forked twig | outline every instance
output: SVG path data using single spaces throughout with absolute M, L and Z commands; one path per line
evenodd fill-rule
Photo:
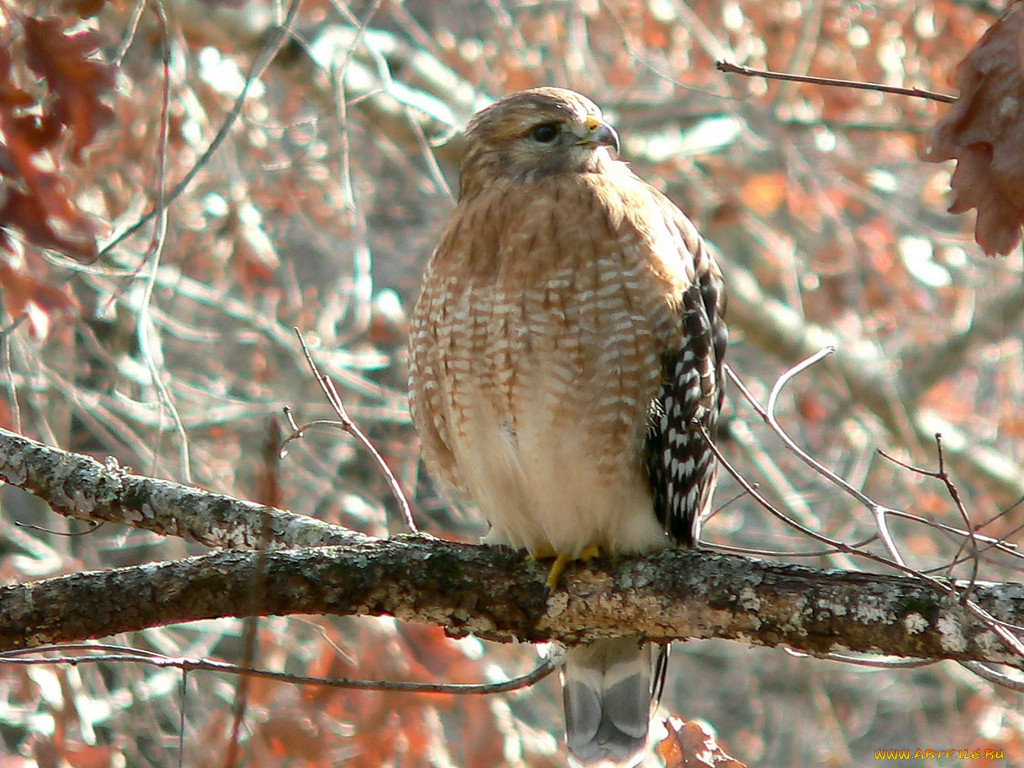
M 810 529 L 789 517 L 775 507 L 747 480 L 730 463 L 715 444 L 705 427 L 696 421 L 695 427 L 720 463 L 758 504 L 785 523 L 815 540 L 837 549 L 888 566 L 920 580 L 955 599 L 971 614 L 980 620 L 1010 648 L 1018 655 L 1024 657 L 1024 642 L 1015 634 L 1024 628 L 998 620 L 969 597 L 969 588 L 972 582 L 951 582 L 937 579 L 921 571 L 907 566 L 899 556 L 894 544 L 887 549 L 894 557 L 890 559 L 829 537 Z M 726 365 L 726 373 L 756 411 L 791 450 L 815 470 L 838 485 L 871 509 L 877 521 L 889 512 L 896 512 L 876 503 L 808 455 L 785 432 L 774 417 L 774 411 L 781 388 L 794 376 L 834 351 L 832 347 L 827 347 L 786 372 L 778 381 L 772 391 L 768 408 L 762 406 L 734 372 Z M 889 535 L 884 523 L 877 527 L 880 534 Z
M 339 417 L 339 421 L 327 420 L 318 420 L 299 425 L 295 422 L 291 409 L 285 406 L 284 413 L 293 432 L 282 444 L 282 456 L 286 455 L 285 447 L 293 440 L 300 439 L 309 428 L 319 426 L 327 426 L 340 429 L 352 435 L 373 458 L 389 484 L 390 489 L 400 508 L 406 524 L 413 533 L 420 533 L 412 514 L 411 509 L 399 482 L 383 457 L 368 438 L 349 415 L 339 394 L 332 380 L 319 369 L 299 329 L 294 328 L 307 363 L 332 408 Z
M 776 507 L 732 465 L 713 441 L 705 426 L 695 420 L 694 425 L 720 464 L 760 506 L 787 525 L 801 533 L 842 553 L 855 554 L 889 566 L 899 565 L 883 557 L 820 533 L 795 520 Z M 904 566 L 905 571 L 911 570 Z
M 933 528 L 960 538 L 973 537 L 976 542 L 985 545 L 984 550 L 991 549 L 996 549 L 1010 556 L 1020 559 L 1024 559 L 1024 553 L 1018 545 L 1003 538 L 997 538 L 978 533 L 978 526 L 973 526 L 970 531 L 943 523 L 936 520 L 932 520 L 901 510 L 890 510 L 890 515 Z M 879 449 L 878 453 L 889 460 L 893 458 Z M 903 465 L 898 460 L 892 459 L 898 464 Z
M 973 583 L 977 578 L 980 559 L 980 552 L 975 528 L 964 505 L 958 489 L 947 472 L 940 433 L 936 433 L 935 438 L 939 468 L 935 471 L 927 470 L 901 461 L 879 449 L 879 454 L 891 462 L 903 468 L 920 475 L 937 479 L 942 481 L 950 497 L 953 501 L 965 524 L 965 535 L 949 568 L 951 570 L 960 560 L 960 555 L 965 546 L 969 546 L 971 550 L 972 575 L 969 581 Z
M 791 451 L 802 461 L 819 474 L 854 498 L 871 512 L 881 539 L 886 549 L 897 564 L 905 567 L 906 565 L 890 533 L 885 515 L 892 509 L 879 504 L 808 454 L 793 440 L 779 423 L 775 415 L 778 398 L 786 384 L 796 376 L 835 351 L 835 347 L 827 346 L 783 373 L 777 380 L 770 393 L 767 407 L 762 407 L 728 366 L 724 367 L 735 385 L 739 387 L 748 401 Z

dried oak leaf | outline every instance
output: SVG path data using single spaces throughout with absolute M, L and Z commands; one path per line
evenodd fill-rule
M 956 158 L 957 166 L 951 180 L 951 187 L 955 195 L 949 212 L 958 213 L 977 207 L 975 240 L 987 254 L 1006 254 L 1020 243 L 1024 214 L 1024 101 L 1024 4 L 1015 0 L 1003 16 L 992 25 L 958 66 L 954 81 L 961 95 L 929 133 L 920 158 L 934 163 Z
M 59 113 L 68 109 L 66 101 L 62 108 L 59 96 L 54 113 L 34 114 L 35 99 L 19 87 L 12 73 L 12 60 L 8 50 L 0 46 L 0 249 L 10 248 L 11 232 L 18 231 L 31 243 L 85 259 L 94 258 L 96 251 L 94 225 L 69 198 L 66 181 L 50 151 L 63 133 L 64 117 Z M 25 18 L 25 25 L 35 30 L 35 37 L 47 38 L 48 32 L 39 33 L 39 25 L 48 23 Z M 59 70 L 64 64 L 49 62 L 50 70 Z M 83 139 L 80 133 L 76 138 L 76 146 Z M 37 44 L 34 55 L 40 55 Z
M 5 229 L 20 231 L 31 244 L 85 260 L 95 259 L 97 250 L 93 223 L 69 202 L 63 189 L 62 178 L 54 174 L 38 173 L 33 180 L 34 188 L 31 195 L 12 189 L 3 190 L 5 198 L 0 209 L 0 248 L 10 247 L 10 237 Z M 58 209 L 58 213 L 51 215 L 51 209 Z
M 0 248 L 9 247 L 10 229 L 22 232 L 28 241 L 38 246 L 52 249 L 85 259 L 93 258 L 96 253 L 94 224 L 69 200 L 65 178 L 51 169 L 47 155 L 41 154 L 54 139 L 51 125 L 29 116 L 15 117 L 10 110 L 0 109 Z
M 12 61 L 9 51 L 4 47 L 0 47 L 0 106 L 5 110 L 12 110 L 29 106 L 35 102 L 32 96 L 16 85 L 11 74 Z
M 98 50 L 101 39 L 97 33 L 86 30 L 69 34 L 64 33 L 62 20 L 55 17 L 40 19 L 24 16 L 23 23 L 28 65 L 36 74 L 45 79 L 55 98 L 51 114 L 73 133 L 72 159 L 78 162 L 85 147 L 91 143 L 99 129 L 113 118 L 114 111 L 101 101 L 101 97 L 113 89 L 117 69 L 112 65 L 88 58 Z
M 746 768 L 746 765 L 725 753 L 717 742 L 715 735 L 707 727 L 696 721 L 686 721 L 674 716 L 668 719 L 665 724 L 669 735 L 658 744 L 657 751 L 666 763 L 666 768 Z
M 79 306 L 73 297 L 60 288 L 53 287 L 43 278 L 37 278 L 26 269 L 17 269 L 6 263 L 0 261 L 0 291 L 5 297 L 6 309 L 10 317 L 17 317 L 23 313 L 27 314 L 34 338 L 45 338 L 55 317 L 68 315 Z

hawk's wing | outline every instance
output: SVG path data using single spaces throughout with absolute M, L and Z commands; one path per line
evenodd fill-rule
M 714 436 L 723 400 L 722 364 L 727 340 L 724 285 L 720 269 L 691 222 L 665 198 L 664 204 L 673 208 L 673 218 L 688 252 L 680 255 L 692 261 L 694 273 L 692 283 L 684 290 L 679 307 L 682 334 L 680 347 L 663 354 L 663 382 L 661 392 L 651 408 L 645 448 L 645 461 L 651 482 L 655 512 L 665 529 L 677 543 L 693 547 L 698 540 L 701 521 L 708 513 L 717 477 L 717 466 L 712 453 L 698 426 L 703 426 L 709 436 Z
M 438 372 L 444 369 L 439 363 L 437 340 L 450 325 L 449 315 L 455 309 L 448 305 L 446 293 L 438 288 L 439 282 L 443 285 L 444 277 L 435 275 L 438 263 L 443 263 L 443 258 L 436 249 L 431 255 L 423 280 L 424 289 L 419 299 L 410 330 L 409 380 L 409 398 L 411 414 L 422 444 L 422 453 L 430 475 L 449 491 L 462 495 L 466 489 L 451 447 L 450 429 L 451 415 L 448 410 L 447 382 Z

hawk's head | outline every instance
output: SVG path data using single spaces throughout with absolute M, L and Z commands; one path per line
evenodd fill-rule
M 466 130 L 466 153 L 463 161 L 460 195 L 463 199 L 500 182 L 525 182 L 548 175 L 563 173 L 597 172 L 614 158 L 608 148 L 619 149 L 617 133 L 604 121 L 600 108 L 584 96 L 565 89 L 545 87 L 520 92 L 482 110 L 471 119 Z

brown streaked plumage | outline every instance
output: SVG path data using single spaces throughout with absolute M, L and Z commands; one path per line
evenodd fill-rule
M 640 553 L 679 543 L 694 545 L 715 484 L 714 460 L 693 424 L 695 418 L 713 432 L 721 404 L 721 364 L 726 338 L 721 274 L 691 222 L 664 196 L 614 158 L 618 138 L 591 100 L 567 90 L 544 88 L 516 94 L 480 112 L 469 123 L 459 202 L 429 263 L 412 320 L 409 400 L 428 469 L 440 485 L 478 506 L 492 527 L 486 541 L 521 548 L 538 557 L 578 558 L 597 549 L 610 554 Z M 651 649 L 625 637 L 569 650 L 564 678 L 568 744 L 574 765 L 634 765 L 645 743 L 652 691 Z

